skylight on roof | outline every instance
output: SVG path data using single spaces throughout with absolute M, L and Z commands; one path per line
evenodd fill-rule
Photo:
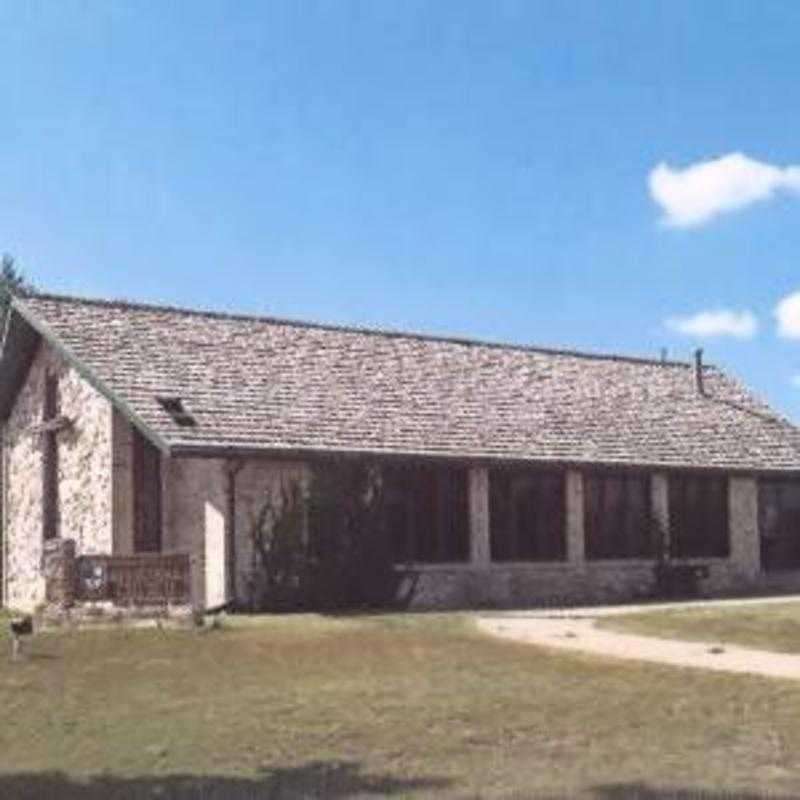
M 195 427 L 197 423 L 194 417 L 184 406 L 182 398 L 178 397 L 157 397 L 156 400 L 178 426 L 183 427 Z

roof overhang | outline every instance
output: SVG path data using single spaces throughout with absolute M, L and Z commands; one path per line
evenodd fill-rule
M 402 462 L 423 461 L 489 467 L 525 467 L 543 469 L 584 469 L 661 472 L 710 472 L 742 476 L 767 476 L 800 478 L 800 468 L 791 467 L 770 469 L 737 465 L 713 464 L 704 466 L 659 462 L 639 462 L 604 460 L 588 460 L 494 455 L 488 453 L 427 451 L 423 450 L 399 450 L 383 448 L 342 448 L 338 447 L 267 444 L 240 442 L 201 442 L 177 439 L 171 443 L 170 453 L 175 458 L 259 459 L 291 460 L 370 459 Z
M 147 439 L 165 455 L 170 455 L 170 444 L 140 418 L 128 404 L 85 364 L 78 358 L 45 321 L 36 316 L 19 296 L 12 298 L 0 353 L 0 417 L 4 420 L 8 418 L 17 395 L 41 341 L 45 342 L 90 385 L 105 398 Z

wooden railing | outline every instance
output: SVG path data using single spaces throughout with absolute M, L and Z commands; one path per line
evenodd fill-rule
M 187 554 L 162 554 L 154 553 L 125 556 L 85 555 L 76 558 L 76 587 L 75 600 L 80 601 L 110 601 L 117 605 L 125 606 L 178 605 L 191 603 L 191 570 L 190 559 Z

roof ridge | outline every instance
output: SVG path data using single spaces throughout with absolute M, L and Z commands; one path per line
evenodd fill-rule
M 449 343 L 453 344 L 537 353 L 556 356 L 612 361 L 655 366 L 688 368 L 692 366 L 688 361 L 654 358 L 626 354 L 593 352 L 576 349 L 539 346 L 453 335 L 427 333 L 394 329 L 310 321 L 274 316 L 220 311 L 146 302 L 72 295 L 44 292 L 33 292 L 14 297 L 13 302 L 24 302 L 28 300 L 38 300 L 74 303 L 139 311 L 165 312 L 189 316 L 200 316 L 214 319 L 261 323 L 396 338 Z M 713 364 L 705 363 L 704 369 L 717 369 Z

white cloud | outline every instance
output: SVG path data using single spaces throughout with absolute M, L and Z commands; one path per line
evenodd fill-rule
M 778 331 L 779 335 L 785 338 L 800 338 L 800 290 L 783 298 L 775 307 L 774 314 L 778 324 Z
M 754 336 L 758 328 L 758 322 L 754 314 L 749 311 L 720 310 L 703 311 L 691 316 L 682 318 L 668 318 L 665 323 L 668 328 L 679 333 L 702 337 L 727 336 L 744 339 Z
M 663 223 L 672 227 L 690 227 L 702 225 L 715 217 L 773 197 L 779 191 L 800 192 L 800 166 L 779 167 L 752 159 L 741 153 L 732 153 L 716 159 L 695 163 L 684 169 L 675 169 L 662 162 L 651 171 L 648 181 L 651 196 L 664 212 Z

